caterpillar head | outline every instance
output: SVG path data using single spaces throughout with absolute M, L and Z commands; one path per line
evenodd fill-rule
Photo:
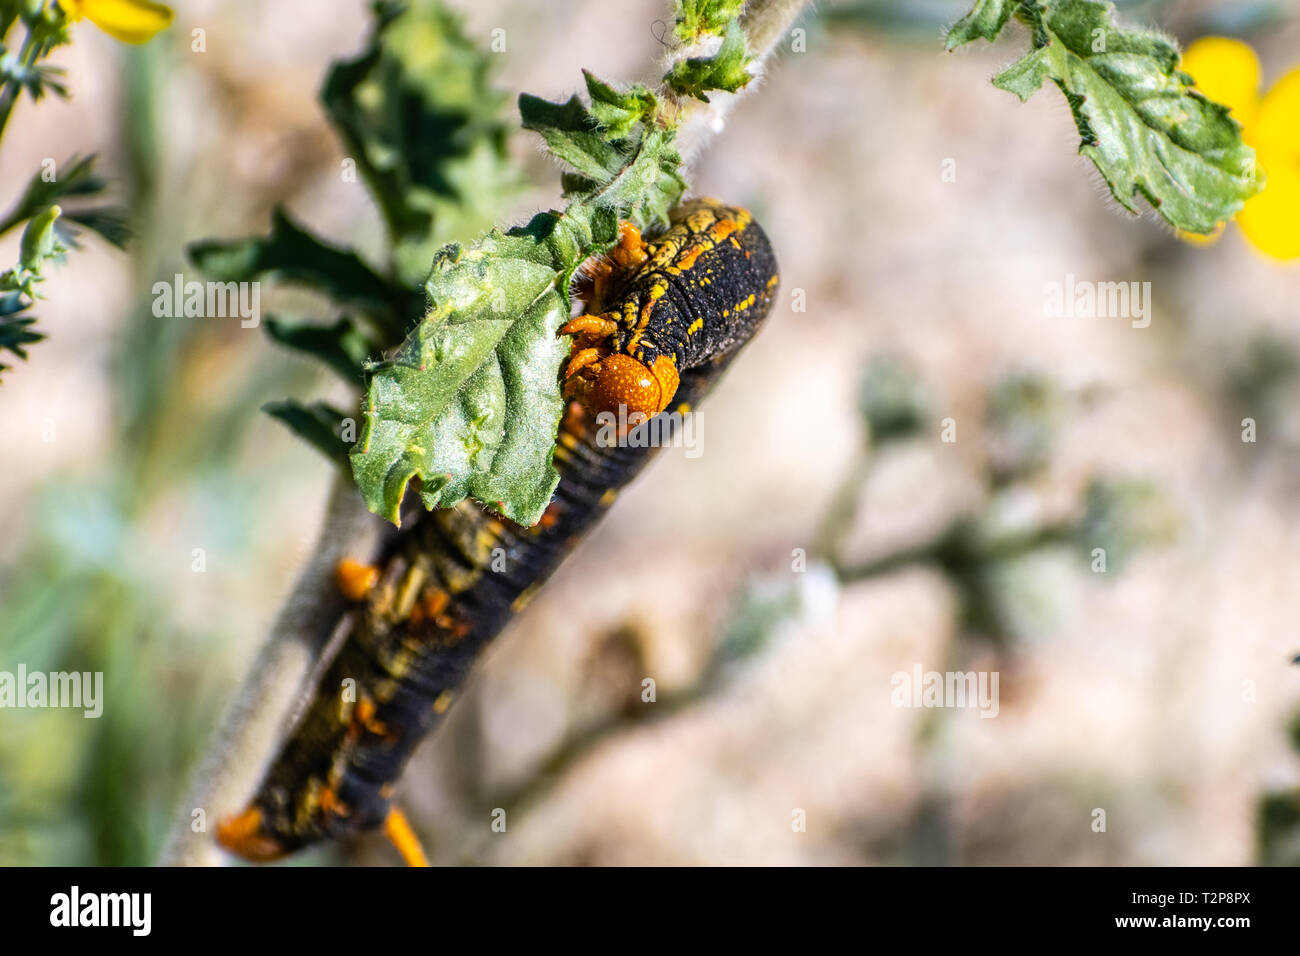
M 664 410 L 671 401 L 678 387 L 679 378 L 675 363 L 669 356 L 659 355 L 649 367 L 628 354 L 613 354 L 601 361 L 589 394 L 591 408 L 596 412 L 608 411 L 617 414 L 620 406 L 626 406 L 628 416 L 639 412 L 649 418 Z
M 630 419 L 636 412 L 648 418 L 664 410 L 671 401 L 679 386 L 679 376 L 673 359 L 666 355 L 658 355 L 649 366 L 628 354 L 616 353 L 602 356 L 593 349 L 580 352 L 575 356 L 566 373 L 571 393 L 579 397 L 592 413 L 608 412 L 618 415 L 621 406 L 626 409 L 625 416 Z

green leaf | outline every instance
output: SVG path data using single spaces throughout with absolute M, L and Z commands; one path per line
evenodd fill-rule
M 1031 30 L 1034 50 L 993 79 L 995 85 L 1026 100 L 1050 78 L 1064 93 L 1082 138 L 1080 153 L 1091 159 L 1108 184 L 1114 197 L 1129 211 L 1138 213 L 1137 196 L 1141 195 L 1174 227 L 1201 234 L 1213 232 L 1219 223 L 1232 217 L 1262 186 L 1262 174 L 1227 107 L 1214 103 L 1192 88 L 1193 79 L 1178 69 L 1179 54 L 1172 41 L 1153 31 L 1122 30 L 1112 22 L 1112 4 L 1098 0 L 1018 0 L 1015 13 Z M 996 34 L 995 25 L 1005 21 L 1005 8 L 983 1 L 966 19 L 976 18 L 955 39 Z
M 693 42 L 706 35 L 720 35 L 726 32 L 728 26 L 735 22 L 745 4 L 745 0 L 676 0 L 675 33 L 680 40 L 687 43 Z
M 664 78 L 666 83 L 677 93 L 694 97 L 705 102 L 709 102 L 707 92 L 715 90 L 734 92 L 747 84 L 752 78 L 746 68 L 750 60 L 743 31 L 737 22 L 732 21 L 728 27 L 722 45 L 713 56 L 689 58 L 676 63 Z
M 491 224 L 504 199 L 517 192 L 520 184 L 507 152 L 508 128 L 501 115 L 506 98 L 492 87 L 491 76 L 498 56 L 465 35 L 460 19 L 437 0 L 416 0 L 407 4 L 382 2 L 375 5 L 376 24 L 366 49 L 359 57 L 334 65 L 322 89 L 321 98 L 359 172 L 371 190 L 389 228 L 398 275 L 407 284 L 422 282 L 434 251 L 449 240 L 480 233 Z
M 332 461 L 346 467 L 348 459 L 348 444 L 343 439 L 341 434 L 347 418 L 344 413 L 329 405 L 321 402 L 304 405 L 292 399 L 267 403 L 262 407 L 264 411 L 279 420 Z
M 230 241 L 206 240 L 191 244 L 186 251 L 194 264 L 217 281 L 232 282 L 255 281 L 268 276 L 316 290 L 343 304 L 352 305 L 374 319 L 383 331 L 397 341 L 404 334 L 410 314 L 418 314 L 420 296 L 380 277 L 353 252 L 327 243 L 293 223 L 282 209 L 277 207 L 272 213 L 272 228 L 269 236 Z
M 448 507 L 470 495 L 520 524 L 532 524 L 541 517 L 559 478 L 551 463 L 551 452 L 563 405 L 556 383 L 569 344 L 556 333 L 568 317 L 567 280 L 592 238 L 576 234 L 576 223 L 545 213 L 523 229 L 491 233 L 467 249 L 451 245 L 436 261 L 428 285 L 432 310 L 392 360 L 378 365 L 371 380 L 361 442 L 351 457 L 354 473 L 369 507 L 396 524 L 402 499 L 411 477 L 420 477 L 420 494 L 426 508 Z
M 79 223 L 99 233 L 112 244 L 122 247 L 128 237 L 123 210 L 116 207 L 99 207 L 91 209 L 79 209 L 75 206 L 69 207 L 68 200 L 83 199 L 98 195 L 107 187 L 107 181 L 93 171 L 97 156 L 93 154 L 85 157 L 74 157 L 59 166 L 43 167 L 41 172 L 31 178 L 20 197 L 0 221 L 0 234 L 37 214 L 40 210 L 56 203 L 64 204 L 64 229 L 68 220 Z
M 615 175 L 624 158 L 615 143 L 605 136 L 597 119 L 575 94 L 564 104 L 558 104 L 525 93 L 518 99 L 523 128 L 538 132 L 546 142 L 552 154 L 597 183 Z
M 17 309 L 12 306 L 19 301 L 17 294 L 14 293 L 0 297 L 0 351 L 8 350 L 21 359 L 27 360 L 27 353 L 24 346 L 43 340 L 45 335 L 30 329 L 37 320 L 33 317 L 16 315 Z M 0 365 L 0 372 L 10 367 L 5 365 Z
M 659 103 L 652 92 L 638 84 L 620 92 L 589 73 L 583 73 L 592 103 L 589 109 L 575 96 L 560 105 L 524 93 L 518 102 L 524 127 L 542 135 L 552 153 L 578 171 L 563 176 L 566 198 L 616 212 L 616 218 L 628 219 L 643 230 L 667 224 L 667 213 L 685 191 L 685 183 L 679 172 L 681 158 L 673 145 L 674 133 L 657 122 Z
M 961 45 L 978 38 L 992 41 L 998 36 L 1018 5 L 1018 0 L 977 0 L 971 11 L 951 28 L 946 39 L 946 48 L 950 51 Z
M 634 134 L 636 125 L 649 120 L 655 116 L 658 106 L 657 97 L 644 86 L 636 85 L 623 92 L 596 77 L 587 70 L 583 70 L 584 78 L 591 100 L 591 115 L 607 137 L 614 139 L 622 139 Z
M 60 229 L 64 231 L 66 240 L 72 246 L 78 246 L 78 231 L 70 224 L 76 224 L 100 235 L 103 239 L 119 249 L 124 249 L 132 234 L 128 224 L 126 210 L 116 206 L 104 206 L 85 209 L 76 209 L 65 212 L 60 223 Z
M 556 335 L 570 314 L 568 287 L 574 271 L 588 256 L 608 249 L 616 239 L 619 219 L 628 219 L 644 229 L 667 221 L 667 211 L 685 191 L 672 132 L 656 123 L 654 96 L 640 86 L 621 94 L 588 75 L 594 105 L 590 110 L 574 99 L 560 105 L 525 96 L 519 101 L 524 122 L 581 173 L 566 180 L 572 199 L 563 213 L 541 213 L 523 228 L 491 232 L 467 248 L 450 244 L 436 258 L 427 286 L 431 310 L 391 360 L 375 365 L 369 385 L 362 436 L 350 459 L 367 506 L 395 523 L 409 482 L 418 477 L 424 506 L 441 509 L 471 496 L 521 525 L 539 521 L 559 478 L 551 459 L 562 406 L 559 370 L 568 353 L 568 342 Z M 612 121 L 608 128 L 597 118 L 596 108 Z
M 276 317 L 268 317 L 265 324 L 268 333 L 273 340 L 289 348 L 306 353 L 320 360 L 352 385 L 360 385 L 364 379 L 364 364 L 369 357 L 380 350 L 348 317 L 341 317 L 331 325 L 280 319 Z

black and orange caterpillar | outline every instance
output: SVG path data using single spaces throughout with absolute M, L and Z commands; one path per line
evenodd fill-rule
M 268 861 L 313 844 L 383 825 L 409 863 L 424 859 L 402 814 L 392 804 L 394 787 L 415 747 L 444 716 L 484 648 L 520 610 L 649 460 L 655 449 L 597 440 L 596 415 L 625 405 L 629 413 L 689 412 L 766 318 L 777 284 L 776 262 L 768 238 L 747 211 L 706 198 L 677 206 L 664 233 L 646 243 L 630 224 L 622 224 L 619 243 L 609 255 L 589 262 L 580 290 L 587 311 L 559 331 L 576 336 L 563 384 L 570 404 L 559 431 L 554 460 L 562 478 L 540 523 L 527 529 L 466 501 L 447 509 L 418 513 L 385 547 L 373 567 L 344 561 L 339 568 L 339 586 L 352 602 L 348 632 L 246 810 L 220 822 L 217 839 L 226 848 L 252 861 Z

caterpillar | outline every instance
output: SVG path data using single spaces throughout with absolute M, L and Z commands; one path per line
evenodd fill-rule
M 569 404 L 558 434 L 553 462 L 562 477 L 539 524 L 525 529 L 467 500 L 451 508 L 419 513 L 382 549 L 373 567 L 344 561 L 338 568 L 339 587 L 351 602 L 347 632 L 246 809 L 219 822 L 216 839 L 228 850 L 256 863 L 272 860 L 314 844 L 382 826 L 409 863 L 424 863 L 418 843 L 392 800 L 396 784 L 415 747 L 444 717 L 485 647 L 523 607 L 649 460 L 655 448 L 598 440 L 597 418 L 620 407 L 648 419 L 670 408 L 684 414 L 697 404 L 765 319 L 779 280 L 770 240 L 746 210 L 701 198 L 674 208 L 667 231 L 647 242 L 630 223 L 621 223 L 618 245 L 607 255 L 589 261 L 577 290 L 585 311 L 559 330 L 574 337 L 562 384 Z

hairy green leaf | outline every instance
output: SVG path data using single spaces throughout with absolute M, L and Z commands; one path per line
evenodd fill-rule
M 1026 101 L 1049 78 L 1065 95 L 1082 139 L 1080 153 L 1091 159 L 1108 184 L 1114 197 L 1131 212 L 1139 212 L 1136 196 L 1143 195 L 1166 221 L 1179 229 L 1206 234 L 1231 217 L 1262 187 L 1262 174 L 1227 107 L 1214 103 L 1193 89 L 1193 79 L 1178 69 L 1179 54 L 1172 41 L 1152 31 L 1119 29 L 1112 21 L 1113 4 L 1099 0 L 1019 0 L 1014 4 L 982 0 L 949 36 L 949 49 L 978 36 L 991 39 L 1006 22 L 1009 7 L 1032 32 L 1033 51 L 995 77 L 994 84 Z
M 677 62 L 665 77 L 665 82 L 679 94 L 688 95 L 709 103 L 707 92 L 715 90 L 734 92 L 747 84 L 752 78 L 746 68 L 750 58 L 748 54 L 744 34 L 737 22 L 732 21 L 728 27 L 722 45 L 714 55 L 707 57 L 693 57 Z
M 368 507 L 395 523 L 409 480 L 419 476 L 421 496 L 427 508 L 447 507 L 467 496 L 495 505 L 503 515 L 524 525 L 538 520 L 559 478 L 551 464 L 551 449 L 563 406 L 555 380 L 568 348 L 556 331 L 568 319 L 567 279 L 591 238 L 574 233 L 578 223 L 545 213 L 524 229 L 490 233 L 467 249 L 452 245 L 438 257 L 428 282 L 432 310 L 392 360 L 377 366 L 372 377 L 362 437 L 350 460 Z
M 726 32 L 729 25 L 735 22 L 745 4 L 745 0 L 676 0 L 675 33 L 680 40 L 689 43 L 707 35 L 720 35 Z
M 593 112 L 586 107 L 576 94 L 563 104 L 555 103 L 524 93 L 518 101 L 523 128 L 538 132 L 546 142 L 552 154 L 573 167 L 593 182 L 601 182 L 615 175 L 623 163 L 623 156 L 615 142 L 605 135 Z
M 979 38 L 991 41 L 997 37 L 1019 4 L 1019 0 L 977 0 L 971 11 L 951 28 L 946 39 L 946 48 L 950 51 L 963 44 Z

